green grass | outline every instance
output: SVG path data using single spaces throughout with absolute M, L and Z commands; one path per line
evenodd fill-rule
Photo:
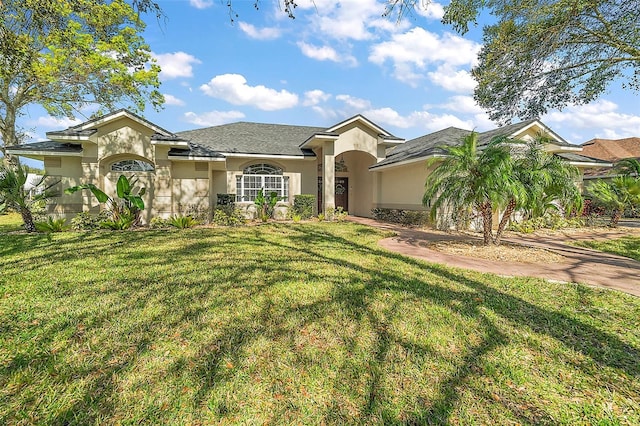
M 584 241 L 576 242 L 575 245 L 585 247 L 634 259 L 640 261 L 640 237 L 630 236 L 616 239 L 592 241 Z
M 620 293 L 572 285 L 551 284 L 537 279 L 510 279 L 432 265 L 383 251 L 376 244 L 382 233 L 356 224 L 316 223 L 221 229 L 0 236 L 0 424 L 427 424 L 640 424 L 640 299 Z
M 0 234 L 2 233 L 21 230 L 23 229 L 23 223 L 20 214 L 14 212 L 6 214 L 0 214 Z

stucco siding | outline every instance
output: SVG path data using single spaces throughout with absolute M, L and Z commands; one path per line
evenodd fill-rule
M 384 170 L 378 172 L 377 202 L 375 207 L 414 210 L 423 210 L 426 208 L 421 204 L 425 189 L 424 184 L 429 172 L 424 161 L 422 161 Z

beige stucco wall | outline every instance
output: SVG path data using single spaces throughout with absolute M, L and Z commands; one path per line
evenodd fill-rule
M 429 172 L 425 161 L 419 161 L 417 162 L 383 170 L 376 172 L 378 185 L 377 187 L 375 207 L 382 208 L 402 209 L 411 210 L 423 210 L 427 209 L 421 204 L 425 189 L 424 185 Z

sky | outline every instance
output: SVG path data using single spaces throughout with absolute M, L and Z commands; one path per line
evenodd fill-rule
M 419 2 L 415 10 L 398 22 L 395 17 L 384 18 L 385 0 L 298 0 L 294 19 L 288 18 L 276 0 L 261 0 L 257 11 L 252 0 L 233 0 L 233 15 L 224 0 L 157 0 L 166 16 L 158 21 L 155 16 L 146 16 L 147 27 L 144 36 L 163 71 L 160 76 L 166 103 L 160 113 L 147 108 L 145 118 L 172 132 L 241 121 L 330 127 L 356 114 L 361 114 L 393 134 L 408 140 L 451 126 L 482 132 L 497 127 L 473 100 L 474 81 L 469 74 L 481 46 L 483 22 L 462 37 L 440 21 L 445 3 Z M 579 144 L 596 137 L 614 139 L 640 135 L 640 93 L 623 90 L 621 84 L 612 84 L 608 93 L 592 104 L 551 111 L 540 119 L 570 143 Z M 60 130 L 89 119 L 90 110 L 75 120 L 50 118 L 40 107 L 30 106 L 19 120 L 19 125 L 36 141 L 45 140 L 47 131 Z

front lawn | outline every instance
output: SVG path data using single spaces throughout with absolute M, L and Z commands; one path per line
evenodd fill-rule
M 23 224 L 22 219 L 19 213 L 12 212 L 7 214 L 0 214 L 0 234 L 7 232 L 15 231 L 23 229 Z
M 631 258 L 640 261 L 640 237 L 634 236 L 622 237 L 624 238 L 592 241 L 582 241 L 574 243 L 579 246 L 591 248 L 597 250 Z
M 504 278 L 432 265 L 383 251 L 375 242 L 383 236 L 379 231 L 354 224 L 317 223 L 174 231 L 161 231 L 0 235 L 0 424 L 263 424 L 450 424 L 640 424 L 640 299 L 628 295 L 574 285 L 551 284 L 539 279 Z

